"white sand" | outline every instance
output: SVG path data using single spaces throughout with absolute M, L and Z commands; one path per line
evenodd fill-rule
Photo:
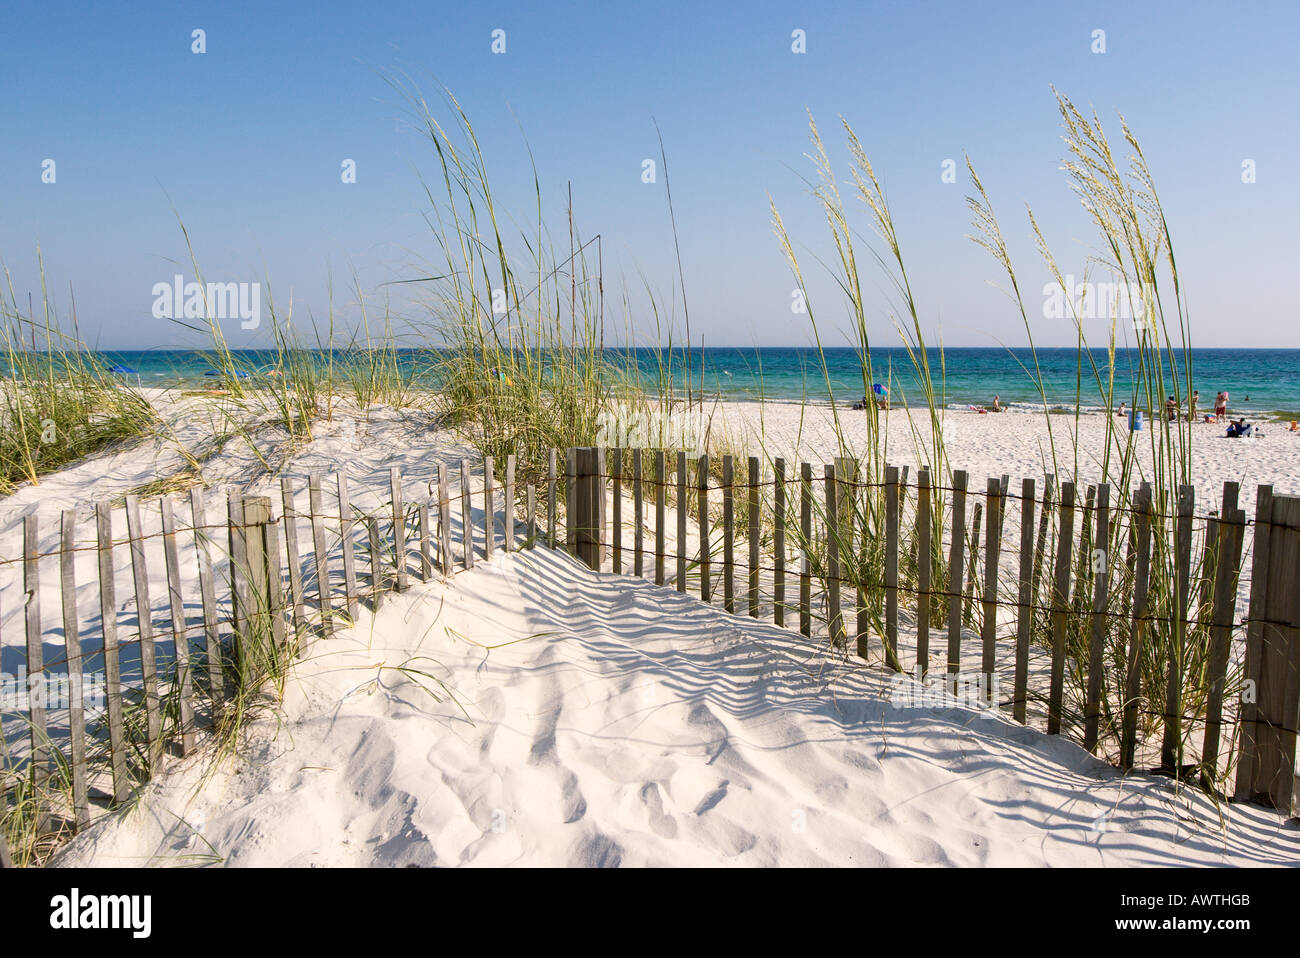
M 969 488 L 983 492 L 986 479 L 1010 475 L 1013 492 L 1024 478 L 1036 479 L 1040 496 L 1044 474 L 1058 472 L 1058 481 L 1073 480 L 1080 484 L 1101 482 L 1107 423 L 1105 414 L 1049 416 L 1057 454 L 1054 461 L 1045 414 L 1020 411 L 986 414 L 952 409 L 942 411 L 942 432 L 949 466 L 969 472 Z M 1290 433 L 1285 423 L 1267 422 L 1258 437 L 1227 439 L 1224 427 L 1201 423 L 1190 425 L 1193 484 L 1196 488 L 1196 511 L 1202 515 L 1220 504 L 1225 480 L 1241 483 L 1240 506 L 1253 516 L 1257 483 L 1272 483 L 1277 494 L 1300 495 L 1300 433 Z M 784 456 L 792 462 L 805 458 L 818 466 L 838 454 L 831 410 L 826 406 L 802 406 L 790 403 L 720 403 L 715 418 L 740 448 L 756 447 L 761 429 L 769 456 Z M 931 443 L 927 411 L 896 409 L 881 417 L 889 462 L 918 467 L 917 442 Z M 869 447 L 868 417 L 865 412 L 840 409 L 839 418 L 852 453 L 860 455 Z M 1160 441 L 1159 423 L 1146 422 L 1144 430 L 1132 434 L 1139 478 L 1151 477 L 1153 435 Z M 1112 482 L 1119 473 L 1119 459 L 1130 433 L 1117 417 L 1109 474 Z M 1075 464 L 1076 436 L 1079 458 Z
M 1260 808 L 1231 806 L 1225 828 L 1206 797 L 1151 776 L 1124 777 L 1070 743 L 964 709 L 894 709 L 881 674 L 831 662 L 783 630 L 732 617 L 660 587 L 587 571 L 560 553 L 540 550 L 495 560 L 447 583 L 415 587 L 339 638 L 319 642 L 297 669 L 282 715 L 257 722 L 243 756 L 203 780 L 204 763 L 194 758 L 145 790 L 139 806 L 93 829 L 58 857 L 61 865 L 189 864 L 219 860 L 231 865 L 1164 865 L 1184 863 L 1294 863 L 1300 852 L 1300 835 Z M 431 680 L 396 671 L 403 666 L 431 673 L 454 690 L 461 705 L 433 700 Z
M 173 761 L 133 807 L 99 821 L 61 854 L 61 864 L 629 864 L 1057 864 L 1292 863 L 1300 861 L 1300 834 L 1267 809 L 1234 805 L 1217 808 L 1202 794 L 1144 774 L 1125 777 L 1069 742 L 961 707 L 895 708 L 884 672 L 827 655 L 821 642 L 721 611 L 651 584 L 584 570 L 563 555 L 540 551 L 496 559 L 445 583 L 419 584 L 331 640 L 318 641 L 299 665 L 281 710 L 254 722 L 239 757 L 213 767 L 208 754 Z M 470 456 L 466 444 L 404 413 L 376 409 L 365 421 L 345 414 L 298 450 L 269 427 L 256 433 L 263 456 L 300 484 L 311 470 L 346 469 L 362 508 L 385 499 L 389 465 L 403 466 L 409 502 L 425 494 L 437 461 Z M 43 519 L 42 547 L 52 549 L 59 510 L 75 507 L 86 528 L 93 499 L 121 494 L 180 463 L 166 444 L 152 444 L 78 464 L 0 502 L 0 555 L 16 556 L 23 512 L 34 508 Z M 1037 474 L 1041 416 L 951 414 L 946 430 L 952 464 L 982 476 Z M 1271 478 L 1282 492 L 1296 490 L 1299 441 L 1274 427 L 1259 441 L 1206 440 L 1197 450 L 1197 474 L 1216 497 L 1221 479 Z M 217 521 L 229 482 L 277 499 L 276 482 L 236 438 L 208 462 L 210 518 Z M 763 411 L 769 435 L 819 462 L 834 454 L 822 411 L 811 409 L 800 440 L 797 407 L 770 406 Z M 0 651 L 11 664 L 23 639 L 20 568 L 0 565 Z M 82 618 L 97 621 L 93 552 L 77 563 Z M 168 408 L 181 434 L 202 440 L 206 429 L 195 409 Z M 757 407 L 734 405 L 724 411 L 738 437 L 757 420 Z M 48 628 L 59 621 L 57 590 L 48 588 L 41 606 Z M 119 554 L 119 605 L 128 610 L 129 562 Z M 459 701 L 434 701 L 431 679 L 400 667 L 435 675 Z M 154 606 L 166 602 L 162 564 L 154 570 Z M 897 411 L 890 415 L 891 443 L 906 439 Z M 58 635 L 46 631 L 46 659 L 59 657 Z

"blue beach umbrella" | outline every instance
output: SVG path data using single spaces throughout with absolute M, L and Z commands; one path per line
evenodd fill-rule
M 136 376 L 138 386 L 140 374 L 136 369 L 120 364 L 113 364 L 108 370 L 112 375 Z
M 872 387 L 873 391 L 876 395 L 887 395 L 889 391 L 885 386 L 879 383 L 873 383 Z

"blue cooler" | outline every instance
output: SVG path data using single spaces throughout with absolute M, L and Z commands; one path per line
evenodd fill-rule
M 1143 430 L 1144 414 L 1143 410 L 1130 410 L 1129 415 L 1129 421 L 1130 431 L 1134 432 Z

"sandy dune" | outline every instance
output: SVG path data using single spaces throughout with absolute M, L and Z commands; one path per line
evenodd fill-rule
M 885 676 L 809 649 L 787 631 L 723 613 L 654 585 L 587 571 L 563 554 L 539 550 L 498 558 L 446 583 L 417 585 L 330 642 L 318 642 L 298 667 L 282 712 L 255 722 L 243 757 L 211 770 L 197 756 L 145 789 L 138 806 L 89 830 L 59 857 L 59 864 L 400 865 L 1061 865 L 1290 864 L 1300 860 L 1300 834 L 1263 809 L 1233 805 L 1220 812 L 1202 795 L 1149 775 L 1123 776 L 1070 743 L 967 708 L 895 708 Z

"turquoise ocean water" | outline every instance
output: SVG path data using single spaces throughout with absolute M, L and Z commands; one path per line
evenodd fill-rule
M 943 406 L 988 405 L 995 395 L 1012 407 L 1041 408 L 1042 402 L 1035 380 L 1035 363 L 1044 383 L 1047 402 L 1050 406 L 1096 408 L 1104 406 L 1087 353 L 1080 369 L 1080 355 L 1075 349 L 1039 349 L 1036 357 L 1027 349 L 981 348 L 930 350 L 931 376 Z M 825 402 L 833 395 L 837 402 L 851 402 L 863 396 L 864 375 L 856 349 L 827 349 L 825 372 L 816 351 L 808 348 L 710 348 L 692 351 L 691 380 L 697 390 L 702 374 L 705 393 L 731 399 Z M 1232 411 L 1256 417 L 1297 418 L 1300 414 L 1300 350 L 1228 349 L 1193 349 L 1191 355 L 1193 388 L 1200 390 L 1200 408 L 1211 408 L 1216 391 L 1228 389 Z M 209 358 L 197 351 L 121 351 L 104 353 L 105 360 L 133 371 L 125 375 L 145 385 L 211 385 Z M 873 349 L 870 381 L 888 387 L 893 403 L 923 404 L 923 394 L 907 351 L 901 348 Z M 1133 402 L 1133 372 L 1139 358 L 1135 351 L 1116 351 L 1114 401 Z M 663 350 L 643 348 L 616 355 L 632 357 L 648 380 L 655 381 L 669 358 Z M 418 381 L 437 386 L 426 371 L 431 357 L 427 349 L 401 349 L 400 361 Z M 274 352 L 250 350 L 234 354 L 254 380 L 275 362 Z M 685 357 L 676 349 L 671 356 L 675 386 L 682 388 Z M 1105 350 L 1095 350 L 1090 358 L 1104 374 L 1108 362 Z M 1167 395 L 1173 391 L 1169 382 L 1162 391 Z M 1184 354 L 1177 353 L 1180 369 Z

